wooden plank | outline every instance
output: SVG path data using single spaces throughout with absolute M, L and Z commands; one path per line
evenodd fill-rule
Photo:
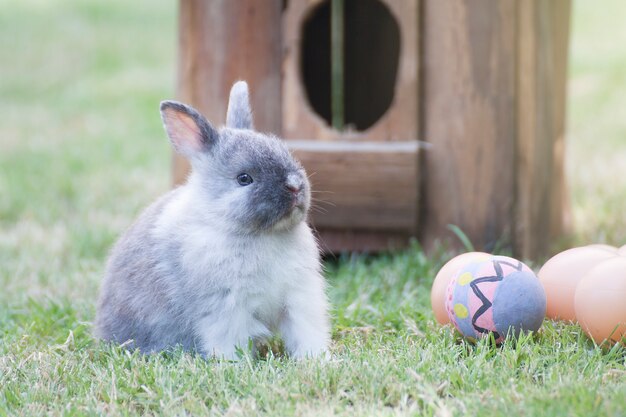
M 432 144 L 432 148 L 425 152 L 424 215 L 422 219 L 422 244 L 429 248 L 442 237 L 449 236 L 449 241 L 458 243 L 447 229 L 447 224 L 455 224 L 465 232 L 479 250 L 489 250 L 500 244 L 510 244 L 515 196 L 515 147 L 516 125 L 515 120 L 516 66 L 516 2 L 512 0 L 423 0 L 421 42 L 422 50 L 421 137 Z
M 367 253 L 397 250 L 407 247 L 412 238 L 410 234 L 399 232 L 377 232 L 358 230 L 345 230 L 321 229 L 315 231 L 317 235 L 321 251 L 326 255 L 331 254 L 349 251 L 366 252 Z
M 221 125 L 225 119 L 229 89 L 235 81 L 242 79 L 249 83 L 255 126 L 257 130 L 281 134 L 281 66 L 282 62 L 281 39 L 281 17 L 283 0 L 179 0 L 179 57 L 177 91 L 178 99 L 194 106 L 216 125 Z M 173 164 L 173 176 L 175 184 L 183 181 L 188 171 L 188 163 L 176 154 Z
M 516 253 L 523 257 L 534 258 L 548 251 L 551 238 L 562 233 L 566 195 L 564 169 L 564 142 L 567 51 L 571 2 L 567 0 L 546 2 L 539 0 L 518 2 L 518 56 L 517 169 L 517 192 L 515 245 Z
M 566 105 L 567 99 L 569 41 L 572 4 L 571 0 L 559 0 L 549 3 L 552 7 L 551 19 L 552 23 L 551 32 L 547 35 L 553 37 L 554 43 L 553 55 L 555 76 L 554 81 L 553 103 L 554 109 L 554 160 L 552 176 L 554 180 L 554 188 L 552 195 L 550 237 L 554 239 L 570 232 L 572 226 L 568 191 L 566 179 L 565 166 Z
M 314 192 L 314 199 L 327 201 L 313 202 L 322 210 L 312 209 L 311 218 L 320 238 L 320 246 L 324 252 L 359 251 L 381 251 L 405 247 L 417 231 L 419 210 L 418 89 L 418 0 L 382 0 L 398 24 L 400 35 L 399 60 L 392 102 L 388 110 L 373 126 L 363 131 L 335 130 L 311 109 L 302 80 L 300 65 L 301 59 L 302 27 L 313 11 L 324 0 L 290 0 L 284 14 L 283 36 L 285 52 L 283 70 L 283 133 L 294 152 L 302 161 L 310 176 Z
M 416 142 L 409 142 L 390 144 L 367 142 L 324 142 L 312 141 L 287 141 L 293 153 L 302 163 L 309 175 L 313 191 L 313 208 L 311 214 L 312 223 L 319 230 L 329 229 L 351 231 L 385 231 L 402 233 L 406 235 L 414 234 L 417 229 L 418 197 L 418 147 Z

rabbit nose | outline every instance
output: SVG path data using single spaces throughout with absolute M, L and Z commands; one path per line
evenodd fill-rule
M 292 193 L 295 194 L 299 193 L 302 189 L 303 188 L 303 184 L 301 180 L 294 175 L 289 175 L 285 183 L 285 188 Z

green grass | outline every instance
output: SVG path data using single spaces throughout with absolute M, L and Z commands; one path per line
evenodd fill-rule
M 577 326 L 547 322 L 540 333 L 496 349 L 485 342 L 474 346 L 459 342 L 449 328 L 436 325 L 429 304 L 429 289 L 436 271 L 449 255 L 442 253 L 427 258 L 417 245 L 401 253 L 373 258 L 345 256 L 327 264 L 333 306 L 333 360 L 296 362 L 280 357 L 220 364 L 180 352 L 144 357 L 93 341 L 91 334 L 94 306 L 108 248 L 141 208 L 169 187 L 169 150 L 157 112 L 159 100 L 174 96 L 176 17 L 175 2 L 136 1 L 30 0 L 15 2 L 0 0 L 0 292 L 0 416 L 9 415 L 299 415 L 537 415 L 564 416 L 577 415 L 626 416 L 626 353 L 622 347 L 608 350 L 595 347 Z M 575 3 L 570 74 L 567 163 L 572 199 L 572 220 L 577 242 L 626 243 L 626 219 L 623 215 L 626 198 L 626 78 L 626 6 L 618 0 L 607 0 L 602 7 L 588 1 Z

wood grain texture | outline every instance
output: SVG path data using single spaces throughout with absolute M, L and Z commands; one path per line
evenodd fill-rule
M 389 109 L 373 126 L 363 131 L 338 131 L 331 128 L 325 120 L 314 112 L 308 101 L 300 72 L 302 26 L 315 8 L 321 4 L 322 0 L 290 0 L 284 14 L 283 107 L 283 133 L 295 154 L 300 159 L 310 175 L 315 199 L 322 200 L 315 203 L 320 211 L 313 210 L 311 220 L 319 235 L 322 249 L 326 252 L 336 252 L 349 250 L 378 251 L 404 247 L 417 232 L 419 210 L 418 117 L 418 0 L 383 0 L 400 27 L 400 53 L 393 100 Z M 383 144 L 400 143 L 399 147 Z M 346 73 L 346 78 L 357 76 Z M 378 141 L 382 146 L 371 145 Z M 308 138 L 315 140 L 301 141 Z
M 312 141 L 287 141 L 293 153 L 302 163 L 310 177 L 313 193 L 313 208 L 311 218 L 313 224 L 318 230 L 384 231 L 410 235 L 415 234 L 417 229 L 418 197 L 418 147 L 416 142 L 408 142 L 392 144 L 365 142 L 326 142 L 310 140 Z
M 517 191 L 515 245 L 516 252 L 522 257 L 533 258 L 546 253 L 552 238 L 562 233 L 564 228 L 564 216 L 567 205 L 564 169 L 564 144 L 567 53 L 571 0 L 559 0 L 547 2 L 539 0 L 529 0 L 518 2 L 518 64 L 517 129 Z
M 326 255 L 351 251 L 370 253 L 376 253 L 396 250 L 400 250 L 407 247 L 413 238 L 408 233 L 386 231 L 386 233 L 358 230 L 313 229 L 317 236 L 322 253 Z
M 224 124 L 230 87 L 236 80 L 246 80 L 250 88 L 255 127 L 258 131 L 281 133 L 281 17 L 283 1 L 279 0 L 179 0 L 179 42 L 177 98 L 195 107 L 217 126 Z M 175 155 L 173 166 L 174 183 L 180 183 L 185 177 L 189 168 L 184 158 Z
M 417 128 L 418 66 L 417 55 L 418 35 L 417 28 L 418 0 L 381 0 L 387 7 L 399 25 L 401 39 L 399 64 L 393 100 L 389 109 L 373 126 L 364 131 L 340 132 L 331 128 L 325 120 L 314 112 L 309 104 L 300 74 L 301 45 L 302 26 L 312 11 L 324 0 L 290 0 L 284 14 L 284 26 L 283 37 L 284 47 L 283 74 L 283 135 L 289 139 L 314 138 L 320 140 L 344 140 L 377 141 L 416 140 L 418 132 Z M 346 80 L 355 74 L 346 74 Z
M 425 154 L 424 210 L 422 242 L 429 248 L 437 240 L 451 235 L 445 227 L 449 224 L 455 224 L 463 230 L 479 250 L 491 250 L 499 243 L 510 243 L 515 199 L 515 158 L 516 122 L 515 115 L 516 65 L 516 3 L 512 0 L 424 0 L 422 14 L 422 92 L 421 115 L 422 137 L 433 145 Z

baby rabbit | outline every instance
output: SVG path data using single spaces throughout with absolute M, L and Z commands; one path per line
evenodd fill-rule
M 310 199 L 310 186 L 304 169 L 292 156 L 280 139 L 254 131 L 246 82 L 238 81 L 231 89 L 225 126 L 217 130 L 193 108 L 175 101 L 162 101 L 160 108 L 165 129 L 174 148 L 191 162 L 192 171 L 186 184 L 167 193 L 147 208 L 115 245 L 109 259 L 97 309 L 96 334 L 101 339 L 123 343 L 146 352 L 155 352 L 178 345 L 208 357 L 236 359 L 238 348 L 247 348 L 249 341 L 260 342 L 275 333 L 280 333 L 289 354 L 296 358 L 326 354 L 329 342 L 329 317 L 318 247 L 306 220 Z

